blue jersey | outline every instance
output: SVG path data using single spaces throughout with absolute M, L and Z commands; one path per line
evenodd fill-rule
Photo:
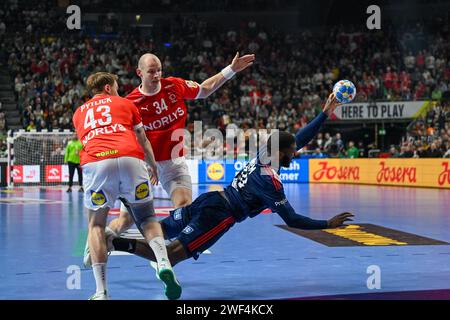
M 279 170 L 275 169 L 269 165 L 261 163 L 258 156 L 247 164 L 235 177 L 231 185 L 225 188 L 225 193 L 233 210 L 232 213 L 237 222 L 241 222 L 248 217 L 252 218 L 261 213 L 264 209 L 268 208 L 280 215 L 287 225 L 291 227 L 306 229 L 320 229 L 327 228 L 327 220 L 314 220 L 296 213 L 285 196 L 284 188 L 279 175 Z M 319 130 L 321 125 L 326 120 L 326 115 L 322 113 L 296 134 L 296 143 L 299 150 L 310 141 Z
M 225 189 L 225 193 L 233 209 L 232 214 L 238 223 L 244 220 L 248 217 L 253 218 L 264 210 L 268 208 L 280 215 L 288 226 L 303 229 L 320 229 L 327 228 L 327 220 L 314 220 L 296 213 L 285 196 L 284 188 L 279 175 L 271 166 L 260 164 L 257 157 L 248 163 L 235 177 L 232 183 Z

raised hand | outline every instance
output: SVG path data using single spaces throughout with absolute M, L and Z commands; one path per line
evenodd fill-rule
M 254 54 L 246 55 L 239 57 L 239 52 L 237 52 L 231 64 L 231 69 L 235 72 L 239 72 L 243 70 L 252 65 L 254 60 L 255 60 L 255 56 Z
M 323 108 L 323 112 L 327 114 L 328 116 L 332 114 L 334 110 L 338 105 L 338 102 L 334 93 L 332 93 L 329 95 L 324 107 Z

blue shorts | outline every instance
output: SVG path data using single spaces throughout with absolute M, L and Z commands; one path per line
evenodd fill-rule
M 170 216 L 162 220 L 161 224 L 166 236 L 170 239 L 174 238 L 182 243 L 189 257 L 193 257 L 196 260 L 202 252 L 209 248 L 229 230 L 234 225 L 235 220 L 231 213 L 231 209 L 227 201 L 217 192 L 209 192 L 201 195 L 191 204 L 185 207 L 174 210 L 170 212 Z

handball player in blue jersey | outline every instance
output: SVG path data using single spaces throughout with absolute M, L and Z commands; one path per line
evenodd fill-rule
M 298 131 L 295 135 L 285 132 L 276 132 L 269 137 L 267 146 L 271 146 L 273 139 L 277 139 L 278 147 L 275 151 L 267 150 L 259 153 L 257 157 L 250 161 L 235 177 L 232 183 L 222 191 L 207 192 L 201 195 L 190 205 L 171 211 L 170 216 L 160 221 L 166 239 L 174 239 L 167 247 L 168 256 L 172 265 L 189 258 L 198 259 L 199 255 L 214 244 L 218 240 L 236 223 L 242 222 L 248 217 L 252 218 L 268 208 L 279 215 L 289 227 L 309 230 L 331 228 L 336 228 L 351 220 L 352 213 L 342 213 L 327 220 L 315 220 L 296 213 L 285 196 L 283 185 L 279 176 L 280 167 L 289 167 L 296 151 L 302 148 L 316 135 L 327 118 L 333 112 L 337 102 L 333 93 L 328 98 L 322 112 L 306 126 Z M 109 249 L 129 252 L 150 260 L 155 261 L 153 252 L 146 242 L 142 240 L 119 238 L 115 238 Z M 261 161 L 263 157 L 277 160 L 275 161 Z

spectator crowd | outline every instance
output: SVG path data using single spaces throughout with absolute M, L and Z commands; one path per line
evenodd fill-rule
M 200 82 L 217 72 L 230 62 L 236 51 L 257 54 L 257 64 L 232 80 L 207 101 L 189 102 L 188 128 L 192 129 L 192 121 L 203 120 L 206 127 L 216 127 L 223 130 L 231 124 L 240 128 L 296 130 L 302 127 L 320 112 L 322 105 L 334 82 L 343 78 L 353 80 L 358 90 L 356 101 L 393 100 L 420 100 L 433 99 L 437 103 L 424 118 L 417 119 L 408 127 L 407 134 L 398 146 L 393 146 L 388 150 L 391 156 L 448 156 L 450 131 L 449 120 L 450 64 L 448 19 L 392 26 L 387 24 L 377 32 L 361 32 L 353 28 L 337 26 L 315 32 L 302 30 L 288 33 L 248 21 L 235 28 L 227 28 L 188 16 L 178 16 L 175 20 L 164 22 L 161 33 L 152 37 L 141 37 L 136 30 L 124 30 L 115 36 L 105 39 L 80 32 L 65 32 L 64 22 L 46 2 L 35 1 L 32 10 L 23 10 L 17 0 L 8 0 L 0 9 L 0 61 L 8 67 L 14 82 L 14 90 L 24 129 L 72 129 L 71 120 L 75 109 L 90 97 L 83 86 L 87 76 L 93 72 L 106 71 L 117 74 L 120 80 L 120 94 L 125 95 L 140 83 L 135 71 L 137 60 L 142 53 L 153 52 L 161 58 L 164 74 L 182 77 Z M 339 133 L 333 135 L 323 132 L 303 150 L 310 154 L 355 157 L 368 156 L 368 147 L 357 141 L 344 141 Z M 5 133 L 5 115 L 0 106 L 0 133 Z M 90 1 L 94 7 L 98 1 Z

